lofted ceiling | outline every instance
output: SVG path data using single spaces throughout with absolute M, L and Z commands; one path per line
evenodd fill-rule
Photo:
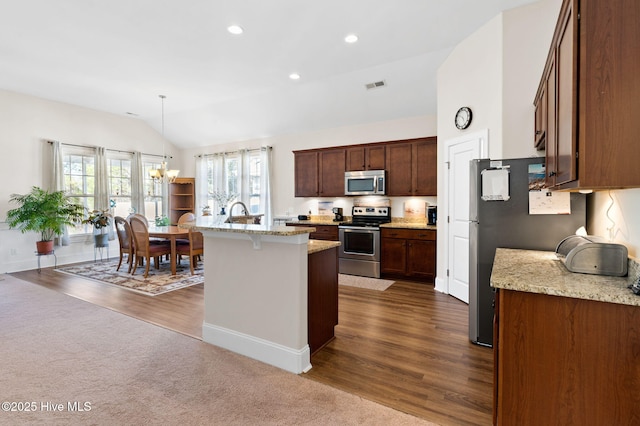
M 436 113 L 436 70 L 457 43 L 504 10 L 533 2 L 529 0 L 327 0 L 108 0 L 0 0 L 0 88 L 120 115 L 132 115 L 161 130 L 161 94 L 165 95 L 165 136 L 175 145 L 183 148 Z M 242 35 L 231 35 L 226 29 L 233 23 L 245 29 Z M 360 37 L 356 43 L 346 44 L 343 37 L 352 33 Z M 384 80 L 385 86 L 367 90 L 364 85 Z M 290 73 L 299 73 L 300 80 L 290 80 Z

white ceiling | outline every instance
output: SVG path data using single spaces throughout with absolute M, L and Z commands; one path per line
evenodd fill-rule
M 110 0 L 0 0 L 0 88 L 122 115 L 132 111 L 160 132 L 161 102 L 157 95 L 165 94 L 165 136 L 179 147 L 190 147 L 436 113 L 436 70 L 455 45 L 503 10 L 533 2 L 529 0 Z M 242 36 L 232 36 L 225 28 L 236 23 L 246 30 Z M 367 91 L 364 84 L 384 80 L 388 86 Z M 359 35 L 359 42 L 349 45 L 342 40 L 349 32 Z M 294 71 L 302 77 L 296 82 L 287 77 Z

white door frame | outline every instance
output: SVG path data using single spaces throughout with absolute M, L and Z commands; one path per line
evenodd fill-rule
M 435 290 L 449 294 L 449 281 L 450 277 L 447 273 L 451 263 L 449 257 L 449 244 L 450 238 L 449 215 L 450 185 L 449 166 L 450 160 L 449 156 L 450 148 L 458 144 L 467 143 L 474 140 L 479 141 L 479 158 L 489 158 L 489 128 L 475 132 L 466 134 L 450 139 L 444 142 L 444 151 L 446 168 L 444 174 L 444 189 L 445 199 L 438 202 L 439 209 L 438 215 L 440 220 L 438 222 L 439 234 L 438 239 L 440 243 L 438 251 L 439 264 L 441 268 L 435 283 Z M 440 236 L 444 236 L 441 240 Z

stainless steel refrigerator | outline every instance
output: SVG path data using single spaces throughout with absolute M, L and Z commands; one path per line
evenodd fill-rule
M 469 285 L 469 337 L 472 342 L 480 345 L 493 346 L 493 323 L 495 294 L 490 285 L 490 279 L 496 247 L 536 250 L 554 251 L 558 243 L 567 236 L 575 234 L 576 230 L 586 224 L 586 195 L 578 193 L 550 193 L 542 188 L 544 181 L 544 157 L 492 160 L 484 159 L 471 161 L 470 180 L 471 193 L 469 215 L 470 222 L 469 235 L 470 246 Z M 563 212 L 558 214 L 550 212 Z

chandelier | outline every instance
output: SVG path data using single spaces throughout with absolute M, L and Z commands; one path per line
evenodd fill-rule
M 151 169 L 149 172 L 150 176 L 154 181 L 159 182 L 170 182 L 168 183 L 174 182 L 177 177 L 179 173 L 179 170 L 173 170 L 167 169 L 167 162 L 164 160 L 166 159 L 164 141 L 164 99 L 167 97 L 164 95 L 159 95 L 161 100 L 162 110 L 162 124 L 163 152 L 161 166 L 157 169 Z

